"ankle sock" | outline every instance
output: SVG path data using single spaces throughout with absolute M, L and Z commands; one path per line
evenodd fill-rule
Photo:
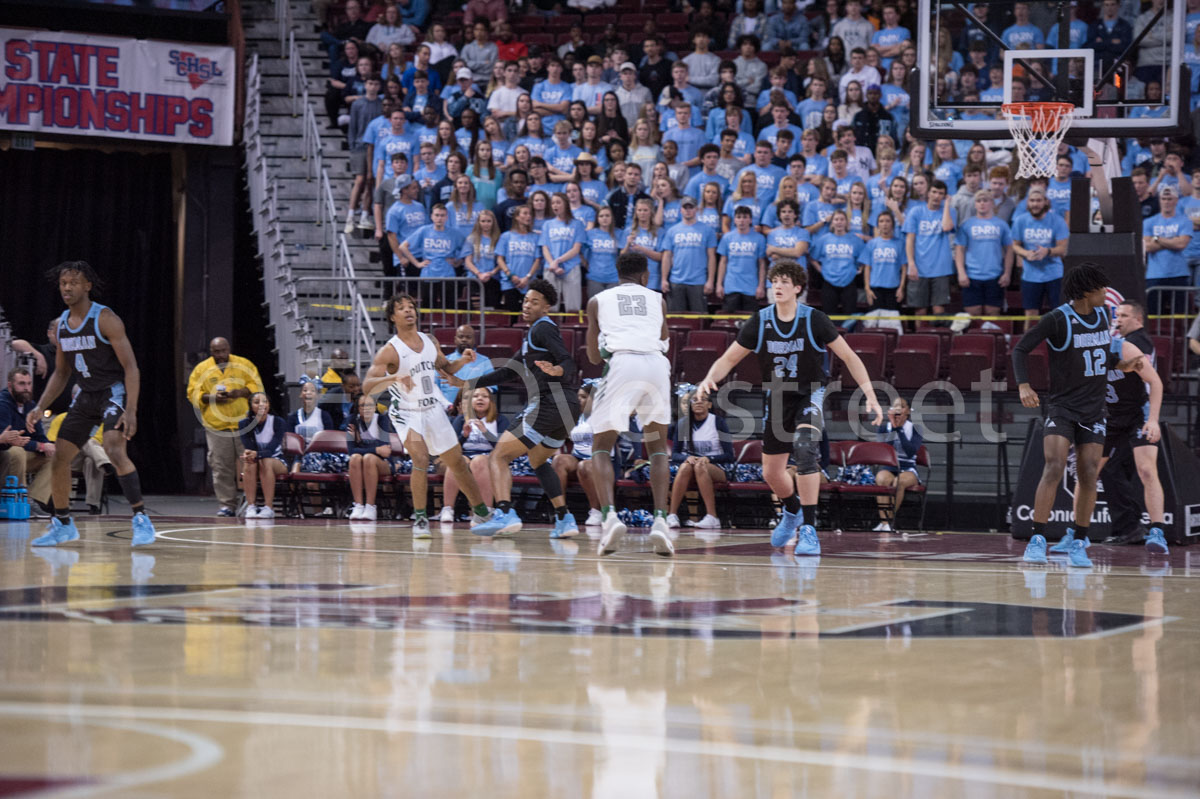
M 813 526 L 815 529 L 817 522 L 817 504 L 802 506 L 803 514 L 803 524 Z

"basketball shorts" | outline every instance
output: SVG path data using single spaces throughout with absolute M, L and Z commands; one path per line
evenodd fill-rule
M 124 412 L 125 390 L 123 383 L 115 383 L 107 388 L 93 391 L 82 391 L 77 394 L 70 406 L 59 431 L 59 440 L 69 442 L 78 448 L 82 447 L 93 434 L 98 426 L 103 425 L 106 430 L 113 430 Z
M 795 444 L 797 428 L 803 426 L 814 428 L 806 431 L 806 440 L 820 441 L 824 432 L 823 401 L 824 389 L 812 394 L 806 393 L 772 391 L 768 393 L 763 435 L 763 454 L 792 454 Z
M 1104 456 L 1112 458 L 1121 447 L 1127 445 L 1133 448 L 1157 445 L 1145 439 L 1141 429 L 1145 422 L 1140 415 L 1135 417 L 1110 419 L 1107 423 L 1107 429 L 1104 444 Z
M 422 438 L 431 456 L 438 456 L 458 446 L 460 442 L 446 413 L 439 406 L 423 410 L 410 410 L 391 407 L 388 413 L 395 430 L 401 441 L 407 443 L 409 434 L 416 434 Z
M 571 390 L 564 390 L 557 396 L 539 396 L 524 409 L 514 420 L 508 429 L 529 449 L 540 445 L 550 449 L 557 449 L 563 446 L 571 431 L 577 423 L 580 414 L 575 391 Z
M 1105 444 L 1107 431 L 1107 425 L 1103 417 L 1096 420 L 1090 420 L 1080 421 L 1068 415 L 1052 412 L 1046 419 L 1044 423 L 1044 436 L 1055 435 L 1064 437 L 1077 446 L 1088 444 Z
M 604 379 L 595 392 L 589 421 L 594 434 L 610 431 L 625 432 L 629 430 L 630 416 L 636 413 L 638 423 L 643 429 L 649 424 L 670 424 L 672 418 L 671 363 L 662 352 L 638 352 L 620 351 L 612 355 L 606 370 Z

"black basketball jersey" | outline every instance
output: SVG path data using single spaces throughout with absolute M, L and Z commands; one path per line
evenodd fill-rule
M 1047 340 L 1049 351 L 1050 391 L 1049 403 L 1051 415 L 1064 412 L 1082 423 L 1104 420 L 1109 370 L 1120 360 L 1119 345 L 1114 353 L 1114 341 L 1120 342 L 1110 334 L 1110 321 L 1107 309 L 1102 306 L 1094 309 L 1089 319 L 1084 319 L 1067 303 L 1048 313 L 1056 330 Z
M 1133 372 L 1124 372 L 1113 369 L 1108 372 L 1107 411 L 1110 419 L 1127 419 L 1140 418 L 1144 421 L 1148 412 L 1148 393 L 1146 384 L 1139 375 Z M 1152 368 L 1155 362 L 1154 345 L 1144 329 L 1140 328 L 1124 338 L 1146 355 Z
M 809 392 L 812 385 L 823 386 L 827 383 L 826 354 L 827 345 L 839 337 L 838 331 L 826 314 L 802 304 L 797 305 L 795 319 L 785 322 L 779 321 L 774 304 L 764 308 L 744 322 L 737 336 L 737 343 L 757 354 L 765 385 L 782 382 L 796 384 L 800 391 Z
M 576 385 L 577 367 L 573 358 L 565 347 L 558 325 L 549 317 L 543 316 L 534 322 L 527 331 L 519 352 L 520 358 L 526 369 L 536 380 L 539 392 L 543 396 L 551 395 L 556 385 L 562 388 L 574 389 Z M 563 367 L 563 375 L 557 377 L 548 375 L 536 365 L 536 361 L 547 361 Z M 570 399 L 575 399 L 573 392 Z
M 72 366 L 75 373 L 77 385 L 85 392 L 106 389 L 124 380 L 124 370 L 111 344 L 101 333 L 99 327 L 99 316 L 106 306 L 93 302 L 82 323 L 73 330 L 69 325 L 69 311 L 64 311 L 58 322 L 57 334 L 60 348 Z

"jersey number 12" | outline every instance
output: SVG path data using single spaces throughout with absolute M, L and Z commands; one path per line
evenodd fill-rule
M 1083 350 L 1082 355 L 1085 363 L 1084 368 L 1084 374 L 1088 377 L 1093 377 L 1107 373 L 1107 354 L 1105 348 L 1096 348 L 1092 350 Z

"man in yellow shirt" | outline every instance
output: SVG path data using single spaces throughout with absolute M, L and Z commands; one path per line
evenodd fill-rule
M 230 343 L 224 338 L 217 337 L 210 344 L 210 357 L 197 365 L 191 374 L 187 389 L 188 400 L 200 413 L 200 419 L 205 429 L 208 452 L 208 462 L 213 475 L 214 490 L 220 504 L 217 516 L 233 517 L 238 503 L 237 470 L 243 449 L 237 430 L 248 414 L 251 394 L 264 390 L 258 370 L 247 358 L 231 355 Z

